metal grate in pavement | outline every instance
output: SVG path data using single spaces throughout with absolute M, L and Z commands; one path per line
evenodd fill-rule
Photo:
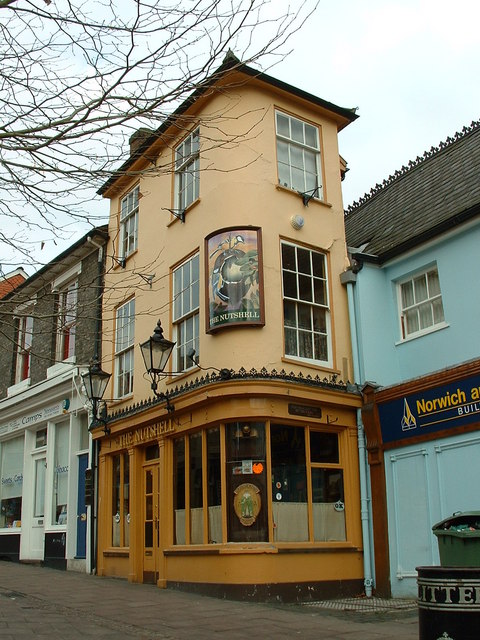
M 386 612 L 396 610 L 408 610 L 417 608 L 417 601 L 404 599 L 392 599 L 357 597 L 359 598 L 347 598 L 335 600 L 330 600 L 307 603 L 304 606 L 342 611 L 351 611 L 368 613 L 373 612 Z

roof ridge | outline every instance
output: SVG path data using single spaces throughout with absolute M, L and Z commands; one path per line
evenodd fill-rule
M 360 207 L 371 200 L 389 186 L 426 161 L 448 148 L 474 131 L 480 128 L 480 120 L 470 122 L 470 126 L 464 126 L 460 132 L 456 132 L 453 137 L 448 136 L 445 141 L 441 141 L 437 147 L 432 146 L 429 151 L 425 151 L 422 156 L 417 156 L 416 160 L 410 160 L 407 166 L 403 165 L 400 170 L 397 170 L 380 184 L 378 183 L 366 193 L 356 201 L 349 205 L 344 212 L 345 217 L 352 214 Z

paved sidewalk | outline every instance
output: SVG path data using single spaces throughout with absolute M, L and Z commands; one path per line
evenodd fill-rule
M 150 585 L 132 584 L 124 580 L 60 571 L 36 566 L 0 561 L 0 639 L 5 640 L 41 639 L 58 640 L 73 640 L 95 638 L 181 640 L 203 640 L 215 638 L 229 640 L 280 640 L 293 638 L 323 640 L 418 640 L 418 617 L 416 609 L 394 609 L 387 612 L 327 609 L 319 606 L 279 605 L 234 602 L 169 590 L 162 590 Z

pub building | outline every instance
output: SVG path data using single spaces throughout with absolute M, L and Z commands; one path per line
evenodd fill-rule
M 102 381 L 107 390 L 90 390 L 95 399 L 91 430 L 99 460 L 94 470 L 97 498 L 97 573 L 219 596 L 247 599 L 295 601 L 363 593 L 364 572 L 358 440 L 358 420 L 362 399 L 353 379 L 346 293 L 338 277 L 346 265 L 341 180 L 347 166 L 338 153 L 337 133 L 356 118 L 353 110 L 341 108 L 250 68 L 229 55 L 216 73 L 155 132 L 142 131 L 131 139 L 131 156 L 99 192 L 111 202 L 103 315 Z

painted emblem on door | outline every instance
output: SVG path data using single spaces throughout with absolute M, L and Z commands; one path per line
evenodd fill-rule
M 255 485 L 251 483 L 245 483 L 238 486 L 234 492 L 234 510 L 241 523 L 245 526 L 250 526 L 254 524 L 257 518 L 261 508 L 261 504 L 260 489 Z

